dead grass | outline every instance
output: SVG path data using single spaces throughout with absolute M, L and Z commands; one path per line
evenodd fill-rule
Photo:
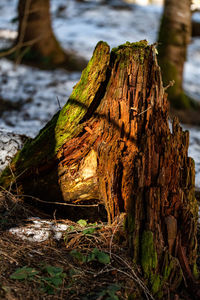
M 81 225 L 69 220 L 56 220 L 69 225 L 64 237 L 59 241 L 54 240 L 53 238 L 41 243 L 31 242 L 20 239 L 10 233 L 8 229 L 14 226 L 20 226 L 26 223 L 28 218 L 36 216 L 45 219 L 52 219 L 53 217 L 42 212 L 38 209 L 23 203 L 23 201 L 15 198 L 12 194 L 2 191 L 0 194 L 0 257 L 1 261 L 0 268 L 0 299 L 16 300 L 56 299 L 82 299 L 101 300 L 108 299 L 112 300 L 123 299 L 128 299 L 128 295 L 133 294 L 135 299 L 153 299 L 145 284 L 140 271 L 131 261 L 123 229 L 123 215 L 111 225 L 101 223 L 90 225 L 83 227 Z M 45 270 L 45 266 L 52 266 L 62 269 L 62 283 L 57 287 L 48 281 L 50 277 Z M 37 275 L 23 280 L 11 279 L 10 276 L 18 269 L 26 266 L 38 271 Z M 109 263 L 103 263 L 98 260 L 98 257 L 92 257 L 95 248 L 100 252 L 109 257 Z M 176 298 L 177 299 L 190 299 L 188 296 Z M 169 298 L 166 295 L 166 299 L 175 299 L 175 298 Z M 90 232 L 93 227 L 95 232 Z M 72 255 L 74 250 L 76 255 Z M 86 228 L 89 231 L 85 233 Z

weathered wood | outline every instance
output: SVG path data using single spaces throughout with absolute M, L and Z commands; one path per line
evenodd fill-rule
M 173 122 L 171 133 L 168 121 L 168 101 L 162 83 L 160 68 L 157 63 L 155 46 L 149 46 L 145 40 L 134 44 L 127 43 L 111 51 L 106 43 L 101 42 L 97 45 L 92 58 L 64 108 L 51 120 L 35 139 L 27 142 L 22 150 L 14 159 L 11 165 L 12 172 L 6 168 L 0 180 L 1 184 L 7 188 L 14 179 L 17 183 L 18 189 L 23 193 L 54 201 L 63 200 L 69 203 L 85 204 L 90 203 L 103 203 L 106 208 L 109 222 L 113 220 L 120 212 L 126 212 L 125 226 L 131 254 L 135 262 L 139 263 L 154 295 L 161 296 L 161 292 L 168 283 L 170 290 L 176 289 L 183 279 L 183 274 L 190 283 L 195 283 L 196 257 L 196 237 L 198 208 L 194 192 L 195 171 L 194 162 L 188 155 L 189 133 L 182 130 L 176 118 Z

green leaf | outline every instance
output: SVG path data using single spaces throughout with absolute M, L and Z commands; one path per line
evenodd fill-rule
M 88 256 L 87 258 L 87 262 L 89 262 L 94 261 L 96 257 L 95 253 L 91 252 Z
M 72 250 L 70 253 L 70 255 L 78 260 L 78 261 L 83 263 L 86 262 L 86 256 L 85 256 L 80 252 L 76 250 Z
M 94 253 L 96 257 L 98 255 L 100 251 L 99 250 L 98 248 L 94 248 L 92 251 L 92 253 Z
M 51 284 L 54 285 L 55 287 L 59 287 L 62 283 L 63 282 L 62 278 L 56 276 L 51 278 L 50 278 L 49 282 L 53 283 Z
M 61 275 L 63 271 L 63 268 L 53 266 L 49 265 L 48 265 L 44 267 L 44 270 L 46 270 L 50 276 Z
M 78 224 L 82 227 L 88 226 L 87 225 L 87 221 L 83 219 L 79 219 L 81 220 L 77 221 L 77 225 Z
M 99 262 L 103 264 L 109 264 L 110 262 L 110 256 L 106 253 L 101 251 L 97 248 L 94 248 L 92 252 L 92 253 Z
M 99 252 L 97 256 L 97 260 L 101 263 L 104 264 L 109 264 L 110 262 L 110 257 L 107 253 L 101 252 Z
M 99 299 L 101 296 L 101 298 L 105 296 L 107 294 L 107 290 L 103 290 L 99 292 L 98 295 Z
M 107 287 L 108 291 L 114 292 L 115 293 L 121 289 L 121 285 L 113 284 Z
M 71 224 L 67 230 L 68 231 L 73 231 L 75 227 L 72 225 Z
M 107 297 L 106 300 L 119 300 L 119 297 L 117 295 L 114 295 Z
M 121 289 L 121 286 L 113 284 L 113 285 L 108 286 L 107 288 L 103 290 L 99 293 L 98 292 L 98 296 L 106 296 L 105 300 L 119 300 L 119 297 L 116 295 L 114 294 Z
M 11 279 L 16 279 L 21 280 L 28 279 L 26 278 L 31 277 L 39 273 L 38 271 L 33 268 L 31 268 L 24 266 L 26 267 L 19 268 L 12 274 L 10 276 Z
M 85 234 L 93 234 L 96 230 L 96 228 L 94 227 L 89 227 L 91 228 L 87 228 L 82 231 L 84 235 Z
M 116 295 L 114 294 L 121 289 L 121 286 L 113 284 L 113 285 L 108 286 L 107 291 L 107 292 L 109 296 L 107 299 L 108 300 L 119 300 L 119 297 Z

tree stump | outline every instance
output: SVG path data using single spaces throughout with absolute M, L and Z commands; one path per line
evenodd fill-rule
M 8 167 L 3 173 L 0 180 L 0 184 L 7 187 L 13 182 L 17 183 L 18 189 L 22 193 L 35 196 L 48 201 L 55 201 L 62 200 L 69 204 L 84 205 L 98 203 L 104 203 L 110 223 L 122 212 L 126 213 L 125 226 L 131 254 L 135 263 L 141 264 L 144 275 L 154 295 L 162 298 L 161 291 L 166 285 L 171 290 L 175 290 L 183 280 L 183 274 L 187 282 L 192 286 L 196 272 L 196 254 L 197 243 L 196 238 L 198 209 L 194 191 L 195 181 L 195 173 L 194 162 L 188 155 L 189 133 L 182 131 L 177 119 L 174 119 L 171 133 L 168 121 L 168 103 L 162 82 L 160 69 L 157 63 L 155 48 L 144 41 L 136 43 L 127 43 L 114 49 L 110 52 L 109 46 L 103 42 L 99 42 L 87 67 L 83 72 L 80 81 L 75 87 L 67 103 L 40 132 L 35 139 L 27 141 L 23 149 L 16 156 L 11 163 L 12 173 Z

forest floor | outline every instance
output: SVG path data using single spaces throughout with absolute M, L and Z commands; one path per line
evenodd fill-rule
M 110 226 L 105 223 L 87 223 L 85 219 L 74 222 L 67 220 L 56 220 L 55 217 L 43 213 L 37 209 L 18 200 L 9 193 L 1 192 L 0 197 L 0 255 L 1 259 L 0 270 L 0 280 L 1 284 L 0 299 L 84 299 L 127 299 L 127 295 L 132 292 L 141 294 L 138 299 L 142 299 L 142 294 L 147 293 L 145 299 L 150 299 L 151 295 L 140 277 L 139 270 L 134 270 L 128 253 L 128 249 L 122 234 L 123 226 L 122 218 Z M 48 223 L 61 224 L 68 227 L 67 228 L 60 239 L 54 239 L 53 234 L 46 239 L 41 238 L 41 226 L 38 230 L 38 234 L 35 238 L 31 235 L 29 226 L 32 220 L 37 220 L 37 224 Z M 18 227 L 29 228 L 26 236 L 19 238 L 16 234 L 12 234 L 12 228 Z
M 135 293 L 137 299 L 153 299 L 146 287 L 140 270 L 133 266 L 125 243 L 122 218 L 118 220 L 111 226 L 103 222 L 93 223 L 82 219 L 77 223 L 60 217 L 56 212 L 45 214 L 38 208 L 25 204 L 19 199 L 8 193 L 1 191 L 0 199 L 0 299 L 16 300 L 59 299 L 89 299 L 108 300 L 127 299 L 128 294 Z M 109 1 L 109 5 L 104 1 L 94 1 L 82 2 L 71 0 L 51 0 L 51 6 L 53 27 L 56 35 L 64 48 L 72 50 L 90 60 L 95 44 L 100 40 L 106 40 L 113 48 L 127 41 L 131 42 L 146 39 L 151 43 L 156 41 L 162 7 L 154 5 L 144 7 L 137 5 L 123 4 L 119 1 Z M 80 73 L 74 72 L 70 73 L 63 70 L 43 71 L 29 66 L 17 65 L 6 59 L 2 58 L 0 68 L 0 97 L 1 101 L 0 114 L 0 127 L 11 132 L 25 134 L 34 137 L 59 108 L 65 104 L 72 90 L 73 85 L 80 79 Z M 196 38 L 191 40 L 184 75 L 184 88 L 191 96 L 200 100 L 200 87 L 199 83 L 200 73 L 200 39 Z M 15 20 L 17 0 L 8 0 L 0 2 L 0 48 L 11 45 L 16 36 L 17 24 Z M 187 125 L 183 126 L 190 131 L 190 142 L 189 155 L 195 159 L 196 165 L 196 185 L 200 189 L 200 128 Z M 193 300 L 182 286 L 178 295 L 166 295 L 166 299 Z
M 0 299 L 17 300 L 62 299 L 81 300 L 113 300 L 128 299 L 128 295 L 134 294 L 136 299 L 154 299 L 147 287 L 140 269 L 132 263 L 124 235 L 123 224 L 123 215 L 111 225 L 101 222 L 90 223 L 85 220 L 80 220 L 77 222 L 65 219 L 56 219 L 55 211 L 53 215 L 44 213 L 38 208 L 26 204 L 21 200 L 16 198 L 8 192 L 0 191 L 0 256 L 1 260 L 0 269 Z M 162 299 L 193 300 L 182 285 L 176 295 L 170 292 L 170 287 L 166 287 L 166 294 Z M 59 225 L 65 229 L 60 236 L 55 237 L 55 227 Z M 49 235 L 44 237 L 42 234 L 42 226 L 46 226 L 50 225 Z M 21 236 L 12 233 L 18 228 L 21 228 Z M 38 233 L 32 233 L 33 226 Z

